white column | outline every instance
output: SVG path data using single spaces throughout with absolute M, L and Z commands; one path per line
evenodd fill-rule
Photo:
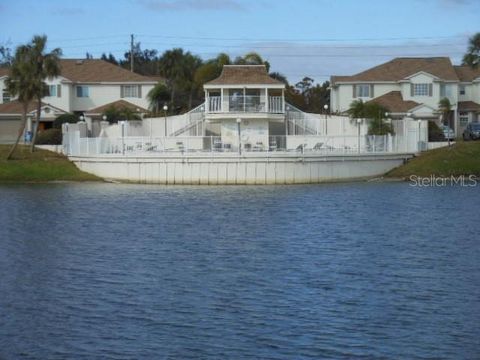
M 284 92 L 285 92 L 283 88 L 282 90 L 282 101 L 283 113 L 285 113 L 285 96 Z
M 220 97 L 221 105 L 220 109 L 223 114 L 224 110 L 224 90 L 222 87 L 220 90 L 220 95 L 221 95 Z
M 205 90 L 205 112 L 208 113 L 210 109 L 209 108 L 209 103 L 208 92 L 209 91 Z
M 265 88 L 265 110 L 268 114 L 269 110 L 269 103 L 268 88 Z

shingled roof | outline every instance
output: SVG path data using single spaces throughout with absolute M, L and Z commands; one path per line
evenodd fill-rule
M 458 76 L 449 58 L 447 57 L 432 57 L 430 58 L 396 58 L 390 61 L 354 75 L 350 76 L 331 76 L 332 83 L 343 82 L 374 81 L 399 81 L 419 72 L 425 72 L 444 80 L 459 81 Z
M 87 115 L 98 115 L 104 113 L 107 109 L 111 108 L 120 109 L 126 108 L 134 112 L 142 113 L 146 113 L 149 111 L 148 110 L 129 102 L 122 99 L 123 100 L 119 100 L 106 104 L 102 105 L 93 109 L 86 111 Z
M 480 112 L 480 104 L 477 103 L 473 101 L 459 101 L 458 104 L 458 111 L 473 111 Z
M 81 60 L 73 59 L 60 59 L 61 75 L 64 77 L 74 82 L 156 82 L 157 80 L 146 77 L 127 70 L 111 63 L 98 59 L 85 59 Z
M 280 81 L 269 76 L 266 67 L 263 65 L 224 65 L 221 75 L 217 78 L 205 84 L 206 85 L 234 85 L 238 84 L 253 85 L 267 85 L 271 84 L 280 85 L 285 85 Z
M 478 78 L 480 78 L 480 66 L 475 69 L 474 69 L 469 66 L 454 66 L 454 68 L 460 81 L 470 82 Z
M 374 103 L 383 106 L 391 112 L 396 113 L 402 113 L 407 112 L 420 104 L 414 101 L 406 101 L 404 100 L 400 91 L 392 91 L 374 99 L 369 101 L 369 103 Z
M 155 83 L 161 81 L 161 77 L 152 77 L 152 78 L 135 73 L 100 59 L 60 59 L 61 76 L 73 82 L 87 83 L 110 82 L 129 82 L 140 83 L 144 82 Z M 7 68 L 0 68 L 0 76 L 8 75 L 9 69 Z
M 13 115 L 21 115 L 23 112 L 23 104 L 17 100 L 14 100 L 9 102 L 0 104 L 0 115 L 6 115 L 4 114 Z M 28 114 L 37 110 L 37 106 L 38 102 L 32 100 L 29 104 L 27 108 L 27 114 Z M 41 102 L 42 107 L 46 106 L 60 112 L 65 112 L 65 111 L 47 103 Z

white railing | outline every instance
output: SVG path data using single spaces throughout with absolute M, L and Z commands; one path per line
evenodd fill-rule
M 238 139 L 224 138 L 220 136 L 207 136 L 163 137 L 159 138 L 141 137 L 95 138 L 80 138 L 78 132 L 65 137 L 64 150 L 67 155 L 74 156 L 93 156 L 97 155 L 106 156 L 152 156 L 166 154 L 183 154 L 201 155 L 207 153 L 214 155 L 220 153 L 240 153 L 245 154 L 254 153 L 317 154 L 326 155 L 392 153 L 403 153 L 416 152 L 417 149 L 409 148 L 409 142 L 402 136 L 316 136 L 267 136 L 255 139 L 255 143 L 240 140 L 240 145 Z
M 207 112 L 212 113 L 232 112 L 236 113 L 240 112 L 257 113 L 284 113 L 283 97 L 279 96 L 272 96 L 268 97 L 268 105 L 266 102 L 264 96 L 229 96 L 225 98 L 226 100 L 222 109 L 222 100 L 220 96 L 209 96 L 207 101 L 208 105 Z

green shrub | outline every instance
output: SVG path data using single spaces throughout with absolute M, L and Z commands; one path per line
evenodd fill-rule
M 79 117 L 76 115 L 72 113 L 67 113 L 59 116 L 55 119 L 52 126 L 57 129 L 61 129 L 63 123 L 75 123 L 79 121 Z
M 428 141 L 435 142 L 441 141 L 445 141 L 446 140 L 443 132 L 441 128 L 433 121 L 428 121 Z
M 61 129 L 53 128 L 52 128 L 39 132 L 38 132 L 35 143 L 38 145 L 60 145 L 62 142 L 62 133 Z

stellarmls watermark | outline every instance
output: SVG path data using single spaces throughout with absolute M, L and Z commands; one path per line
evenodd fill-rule
M 422 177 L 415 175 L 411 175 L 409 178 L 410 182 L 410 186 L 421 187 L 441 187 L 452 186 L 471 187 L 476 187 L 479 181 L 479 177 L 475 175 L 470 175 L 466 176 L 464 175 L 458 176 L 440 177 L 433 175 L 429 177 Z

